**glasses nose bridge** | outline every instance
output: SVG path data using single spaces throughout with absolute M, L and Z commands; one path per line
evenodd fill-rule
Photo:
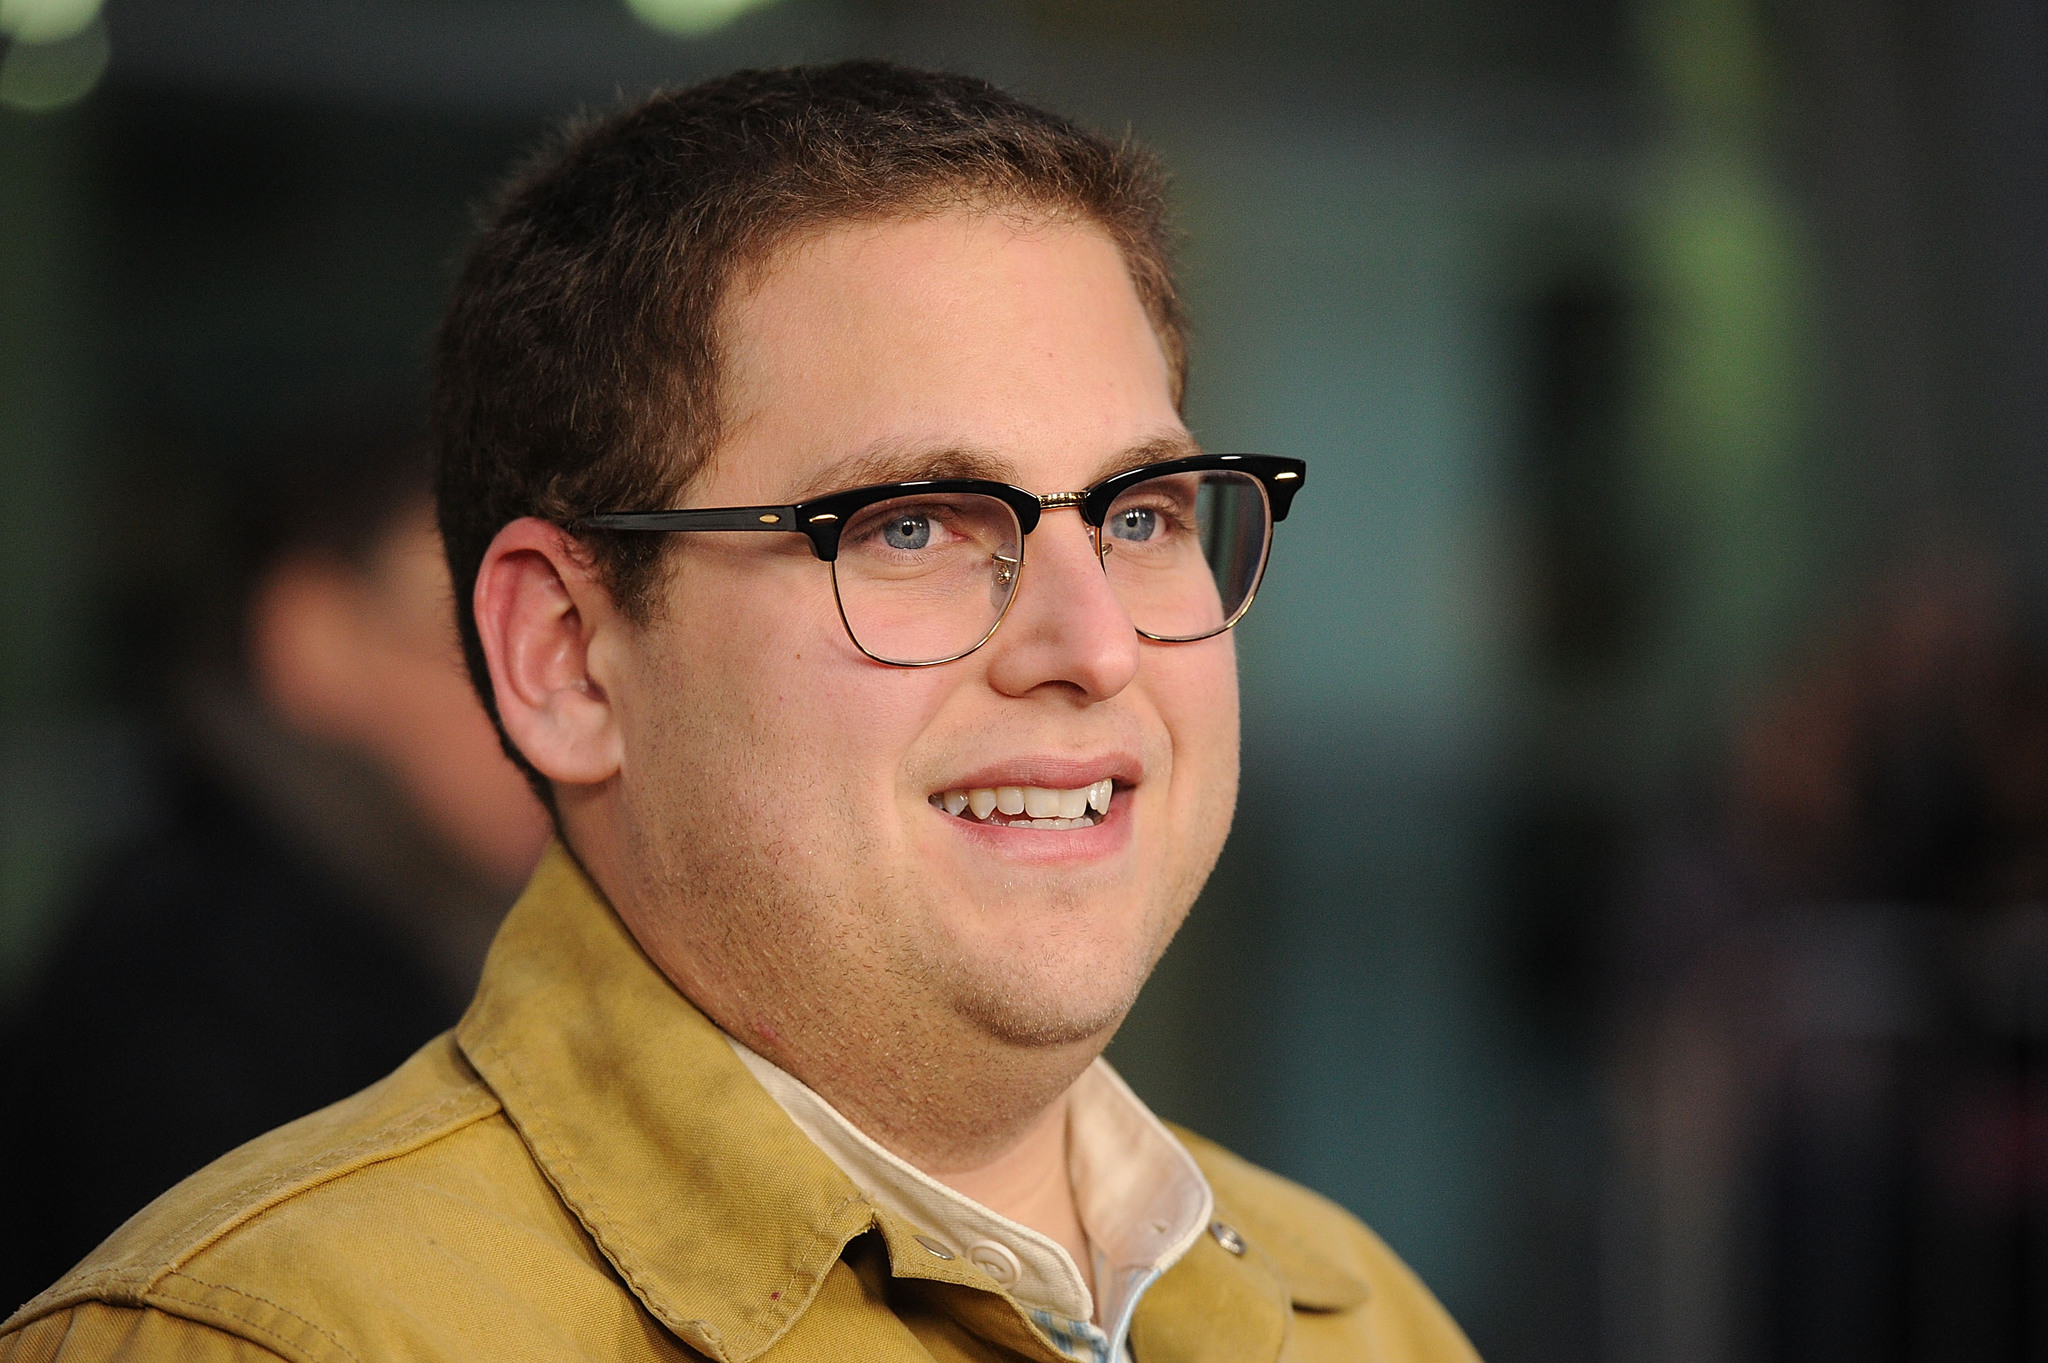
M 1085 529 L 1089 535 L 1099 557 L 1102 551 L 1100 528 L 1086 520 L 1085 504 L 1089 495 L 1087 491 L 1064 491 L 1044 494 L 1035 494 L 1041 513 L 1052 511 L 1070 509 L 1082 517 Z

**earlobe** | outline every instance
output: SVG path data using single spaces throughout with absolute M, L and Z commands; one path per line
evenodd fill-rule
M 603 686 L 590 674 L 591 646 L 596 634 L 619 624 L 607 593 L 565 532 L 546 521 L 524 517 L 505 526 L 493 540 L 480 566 L 473 599 L 477 625 L 488 664 L 499 715 L 508 736 L 538 771 L 561 786 L 594 786 L 617 773 L 621 755 L 616 713 Z

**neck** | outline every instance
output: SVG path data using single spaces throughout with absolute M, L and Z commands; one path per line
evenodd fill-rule
M 962 1035 L 957 1048 L 935 1046 L 928 1031 L 912 1045 L 888 1045 L 872 1028 L 826 1034 L 758 1026 L 732 1033 L 818 1093 L 859 1129 L 901 1158 L 989 1210 L 1045 1235 L 1066 1249 L 1093 1290 L 1092 1257 L 1069 1175 L 1067 1136 L 1068 1089 L 1101 1049 L 1097 1041 L 1073 1046 L 1024 1048 Z M 732 1031 L 733 1023 L 713 1012 L 714 1019 Z
M 982 1163 L 963 1168 L 925 1168 L 934 1178 L 1002 1216 L 1046 1235 L 1067 1250 L 1093 1293 L 1092 1253 L 1079 1216 L 1069 1172 L 1067 1137 L 1068 1096 L 1064 1093 L 1010 1149 Z

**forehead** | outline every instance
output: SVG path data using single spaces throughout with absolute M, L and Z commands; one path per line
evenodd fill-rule
M 962 212 L 901 221 L 843 225 L 794 241 L 776 252 L 728 304 L 720 332 L 726 355 L 726 436 L 705 480 L 725 496 L 787 497 L 880 480 L 867 474 L 886 466 L 894 476 L 916 476 L 918 451 L 942 452 L 1030 488 L 1079 486 L 1134 446 L 1186 439 L 1172 396 L 1168 363 L 1115 244 L 1095 227 Z

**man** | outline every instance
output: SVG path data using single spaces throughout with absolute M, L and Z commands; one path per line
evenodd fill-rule
M 431 465 L 415 424 L 381 409 L 350 409 L 286 431 L 251 448 L 253 472 L 214 494 L 232 513 L 215 569 L 175 594 L 163 754 L 150 773 L 160 814 L 96 869 L 20 1008 L 0 1031 L 0 1084 L 32 1118 L 0 1123 L 0 1290 L 9 1311 L 52 1281 L 159 1192 L 242 1142 L 373 1082 L 461 1015 L 495 926 L 532 870 L 546 838 L 546 815 L 502 751 L 464 676 L 448 606 L 449 578 L 432 514 Z
M 1201 456 L 1178 416 L 1184 354 L 1157 175 L 1146 161 L 976 81 L 867 64 L 730 76 L 578 130 L 512 187 L 471 256 L 442 332 L 438 360 L 442 519 L 473 669 L 509 744 L 553 806 L 561 836 L 500 934 L 464 1022 L 372 1090 L 248 1146 L 163 1198 L 14 1320 L 0 1357 L 926 1359 L 1469 1359 L 1457 1329 L 1385 1247 L 1339 1209 L 1156 1121 L 1097 1058 L 1208 874 L 1229 826 L 1238 775 L 1233 623 L 1255 590 L 1271 527 L 1303 477 L 1291 460 Z

